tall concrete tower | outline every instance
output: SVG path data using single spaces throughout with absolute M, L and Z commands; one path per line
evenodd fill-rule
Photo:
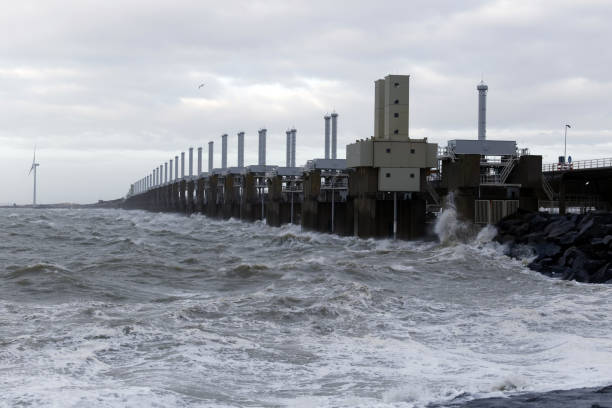
M 291 149 L 290 166 L 295 168 L 296 164 L 296 135 L 297 131 L 294 127 L 290 130 L 291 136 Z
M 191 147 L 189 149 L 189 154 L 188 161 L 189 159 L 188 166 L 188 173 L 189 177 L 192 177 L 193 175 L 193 153 L 194 149 L 195 148 Z
M 182 180 L 185 176 L 185 152 L 181 152 L 181 178 Z
M 486 140 L 486 98 L 488 87 L 482 80 L 477 86 L 478 94 L 479 92 L 478 117 L 478 140 Z
M 331 157 L 332 159 L 336 159 L 337 145 L 337 121 L 338 115 L 335 111 L 331 115 Z
M 266 163 L 266 137 L 267 129 L 264 128 L 259 130 L 258 135 L 259 133 L 259 151 L 258 164 L 261 165 L 265 165 Z
M 214 142 L 212 141 L 210 141 L 208 145 L 208 171 L 210 176 L 212 174 L 213 166 L 213 161 L 214 155 L 213 157 L 214 149 Z
M 375 102 L 374 135 L 376 139 L 399 140 L 409 140 L 409 75 L 389 75 L 382 79 L 375 81 Z
M 238 151 L 237 166 L 241 168 L 242 167 L 244 167 L 244 132 L 240 132 L 237 134 L 238 140 Z
M 197 174 L 198 178 L 199 176 L 202 172 L 202 162 L 203 158 L 202 157 L 202 151 L 203 151 L 202 147 L 198 147 L 198 161 Z
M 222 161 L 221 168 L 226 170 L 227 166 L 227 139 L 228 135 L 223 133 L 222 138 Z
M 326 114 L 324 117 L 325 123 L 325 159 L 329 159 L 330 157 L 330 116 Z
M 291 130 L 288 129 L 286 132 L 286 167 L 290 167 L 291 165 L 291 153 L 292 135 Z

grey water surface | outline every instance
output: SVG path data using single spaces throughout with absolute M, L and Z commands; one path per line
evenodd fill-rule
M 528 270 L 521 261 L 508 259 L 487 230 L 464 242 L 452 238 L 456 220 L 443 216 L 443 242 L 408 242 L 349 238 L 301 231 L 296 225 L 272 229 L 261 223 L 212 220 L 205 217 L 116 210 L 47 210 L 0 209 L 0 406 L 149 407 L 251 407 L 410 407 L 456 403 L 481 398 L 510 396 L 518 393 L 610 385 L 612 381 L 612 287 L 553 280 Z

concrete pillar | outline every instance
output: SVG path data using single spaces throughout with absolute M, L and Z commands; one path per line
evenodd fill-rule
M 562 175 L 559 181 L 559 214 L 561 215 L 565 215 L 566 213 L 566 185 L 565 174 L 562 174 Z
M 189 177 L 192 177 L 193 175 L 193 147 L 190 147 L 189 150 L 189 154 L 188 171 Z
M 185 152 L 181 152 L 181 178 L 182 180 L 185 176 Z
M 331 156 L 332 160 L 337 158 L 336 152 L 337 154 L 337 122 L 338 114 L 334 112 L 334 113 L 331 114 Z
M 196 191 L 196 211 L 200 213 L 204 213 L 204 195 L 205 179 L 203 178 L 198 178 L 197 180 Z
M 175 156 L 175 180 L 178 180 L 179 176 L 179 157 L 177 156 Z
M 259 153 L 258 164 L 261 165 L 266 165 L 266 135 L 267 129 L 263 128 L 264 129 L 259 130 Z
M 159 168 L 159 185 L 162 185 L 164 181 L 163 178 L 164 173 L 163 172 L 163 163 Z
M 291 165 L 291 145 L 292 137 L 291 130 L 287 130 L 286 133 L 286 167 L 290 167 Z
M 238 156 L 237 165 L 239 168 L 244 167 L 244 132 L 239 132 L 237 136 L 238 136 Z
M 169 181 L 172 182 L 173 180 L 173 161 L 171 158 L 169 161 Z
M 213 154 L 214 142 L 212 141 L 210 141 L 208 145 L 209 146 L 208 151 L 208 170 L 209 176 L 211 175 L 213 168 Z
M 186 213 L 189 214 L 193 213 L 195 208 L 194 198 L 195 186 L 195 181 L 191 179 L 187 182 L 186 210 Z
M 330 157 L 330 116 L 326 114 L 324 117 L 325 123 L 325 159 L 329 159 Z
M 179 210 L 181 213 L 185 213 L 187 208 L 187 204 L 186 195 L 187 184 L 185 179 L 181 179 L 179 183 Z
M 202 172 L 202 147 L 198 147 L 198 153 L 197 176 L 199 177 Z
M 482 81 L 477 87 L 479 94 L 478 117 L 478 140 L 486 140 L 486 97 L 488 86 Z
M 296 152 L 296 134 L 297 130 L 293 127 L 291 130 L 291 155 L 290 166 L 295 168 L 296 164 L 296 158 L 295 160 Z
M 164 182 L 167 183 L 168 183 L 169 179 L 168 178 L 168 162 L 165 162 L 164 165 Z
M 227 139 L 228 135 L 223 133 L 222 138 L 222 161 L 221 168 L 226 170 L 227 166 Z

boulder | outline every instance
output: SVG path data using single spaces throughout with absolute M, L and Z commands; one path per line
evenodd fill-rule
M 597 270 L 594 274 L 591 275 L 591 282 L 596 283 L 602 283 L 607 282 L 612 280 L 612 263 L 608 262 Z
M 539 256 L 544 257 L 558 258 L 561 255 L 562 249 L 560 246 L 550 242 L 545 242 L 534 245 L 534 249 Z
M 566 249 L 563 254 L 559 259 L 558 263 L 557 264 L 561 266 L 571 266 L 571 262 L 576 255 L 578 251 L 578 249 L 574 246 L 573 246 Z
M 568 232 L 558 237 L 557 236 L 556 242 L 565 247 L 574 245 L 575 243 L 578 232 L 574 230 L 572 230 Z
M 567 233 L 576 228 L 576 224 L 570 220 L 565 220 L 561 219 L 550 224 L 544 229 L 544 231 L 548 237 L 553 238 L 559 237 Z

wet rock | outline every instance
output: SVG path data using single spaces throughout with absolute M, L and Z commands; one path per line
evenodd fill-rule
M 534 245 L 535 252 L 540 256 L 547 257 L 553 257 L 558 258 L 561 254 L 561 248 L 560 246 L 550 242 L 545 242 Z
M 566 249 L 565 251 L 559 260 L 557 264 L 561 266 L 570 265 L 578 250 L 575 246 Z
M 612 280 L 612 266 L 611 262 L 608 262 L 600 268 L 591 276 L 591 282 L 596 283 L 603 283 Z
M 612 213 L 595 212 L 583 215 L 579 214 L 570 214 L 565 216 L 531 213 L 532 214 L 520 213 L 503 220 L 498 224 L 498 234 L 496 240 L 506 245 L 508 255 L 519 258 L 523 258 L 535 255 L 535 259 L 529 266 L 533 269 L 549 276 L 562 277 L 566 279 L 573 279 L 583 282 L 607 282 L 612 280 L 612 268 L 609 264 L 612 260 Z
M 551 238 L 559 237 L 567 233 L 576 228 L 576 224 L 570 220 L 560 220 L 550 224 L 544 229 L 544 233 Z

